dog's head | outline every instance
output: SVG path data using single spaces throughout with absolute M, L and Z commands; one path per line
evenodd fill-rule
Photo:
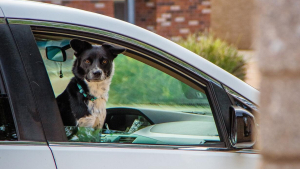
M 97 45 L 93 45 L 85 41 L 83 41 L 76 39 L 74 39 L 70 41 L 70 46 L 74 49 L 75 53 L 76 59 L 73 66 L 73 70 L 72 70 L 75 76 L 83 80 L 87 80 L 89 82 L 97 82 L 102 81 L 111 76 L 111 74 L 113 70 L 113 61 L 117 56 L 120 53 L 124 52 L 126 48 L 123 48 L 106 43 L 102 44 L 101 46 Z

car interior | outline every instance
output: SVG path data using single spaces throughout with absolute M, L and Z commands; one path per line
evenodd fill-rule
M 148 144 L 189 145 L 198 145 L 215 142 L 219 142 L 220 140 L 210 105 L 204 89 L 186 80 L 180 76 L 154 63 L 145 60 L 131 53 L 119 54 L 115 61 L 115 72 L 109 94 L 109 100 L 107 104 L 107 114 L 105 124 L 101 132 L 93 128 L 87 129 L 81 129 L 75 126 L 66 126 L 65 130 L 69 141 L 82 142 L 104 142 L 125 143 Z M 51 82 L 55 97 L 62 93 L 68 84 L 73 75 L 71 70 L 75 59 L 74 52 L 69 43 L 71 38 L 56 36 L 50 36 L 42 34 L 36 34 L 35 38 Z M 184 80 L 184 84 L 181 80 Z

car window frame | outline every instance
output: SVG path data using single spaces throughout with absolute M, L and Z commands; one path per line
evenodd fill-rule
M 35 106 L 32 101 L 33 100 L 33 96 L 31 92 L 30 85 L 27 75 L 19 49 L 16 43 L 14 34 L 12 33 L 10 25 L 5 23 L 0 23 L 2 37 L 1 41 L 5 42 L 0 45 L 3 50 L 1 50 L 0 67 L 1 71 L 0 71 L 3 82 L 3 86 L 6 95 L 7 95 L 9 102 L 15 125 L 18 141 L 0 141 L 0 143 L 5 145 L 10 144 L 46 144 L 46 141 L 41 122 L 37 113 L 35 110 Z
M 159 70 L 172 76 L 194 87 L 199 89 L 200 87 L 198 86 L 199 84 L 204 85 L 205 82 L 205 84 L 209 84 L 209 82 L 208 81 L 204 81 L 196 83 L 194 81 L 194 83 L 186 79 L 185 80 L 178 78 L 178 76 L 179 72 L 175 73 L 174 70 L 167 70 L 169 69 L 160 64 L 162 62 L 158 62 L 154 63 L 156 61 L 154 60 L 150 60 L 152 61 L 147 60 L 150 58 L 145 58 L 145 55 L 135 52 L 127 50 L 127 52 L 123 55 L 134 58 L 141 62 L 145 63 L 154 67 Z M 72 34 L 72 36 L 69 32 L 67 35 L 57 34 L 56 33 L 58 32 L 42 32 L 44 33 L 39 32 L 34 34 L 39 34 L 51 36 L 55 36 L 56 35 L 68 38 L 78 38 L 76 34 Z M 103 43 L 102 38 L 101 40 L 97 39 L 95 41 L 95 37 L 91 38 L 84 37 L 80 37 L 84 40 L 86 40 L 95 43 Z M 209 102 L 211 106 L 211 109 L 213 109 L 212 102 L 208 95 L 207 86 L 205 85 L 205 88 L 201 88 L 202 92 L 203 90 L 207 95 Z M 216 145 L 211 145 L 214 146 L 218 146 L 222 145 L 223 147 L 223 140 L 221 140 L 220 144 Z M 109 41 L 104 41 L 107 42 L 112 43 Z M 214 120 L 216 120 L 215 117 L 214 115 Z M 150 56 L 148 55 L 148 57 L 152 57 Z M 218 126 L 217 122 L 216 125 L 217 126 Z M 220 138 L 221 139 L 222 139 L 221 135 Z M 208 145 L 204 145 L 202 146 L 206 146 Z
M 144 59 L 148 60 L 152 57 L 151 62 L 155 63 L 158 65 L 162 63 L 168 63 L 168 67 L 169 66 L 176 69 L 174 70 L 180 70 L 176 73 L 180 72 L 183 73 L 189 77 L 191 81 L 198 84 L 205 85 L 207 90 L 206 92 L 208 95 L 208 99 L 210 103 L 215 121 L 220 136 L 221 144 L 217 146 L 221 147 L 231 147 L 228 143 L 228 136 L 226 136 L 226 131 L 224 133 L 224 128 L 226 130 L 223 120 L 219 118 L 220 114 L 217 107 L 216 100 L 210 97 L 213 97 L 212 90 L 209 84 L 213 83 L 221 87 L 221 84 L 212 78 L 208 78 L 204 76 L 200 76 L 196 74 L 193 70 L 185 69 L 180 65 L 171 62 L 161 57 L 155 53 L 148 50 L 144 50 L 138 46 L 133 46 L 135 45 L 129 44 L 131 45 L 130 49 L 132 50 L 127 52 L 135 55 L 139 55 L 142 50 L 143 56 L 147 55 L 149 57 Z M 52 26 L 56 24 L 55 23 L 49 26 L 32 24 L 34 25 L 27 24 L 25 25 L 30 25 L 31 29 L 33 33 L 41 32 L 49 34 L 61 34 L 64 36 L 74 36 L 83 38 L 87 37 L 91 37 L 87 40 L 96 39 L 98 40 L 94 40 L 99 43 L 99 38 L 103 42 L 108 42 L 117 44 L 123 46 L 127 47 L 129 45 L 117 39 L 110 37 L 98 35 L 95 39 L 95 33 L 89 33 L 82 31 L 74 30 Z M 53 143 L 57 144 L 57 142 L 52 141 Z M 77 27 L 83 27 L 78 25 L 77 25 Z M 12 24 L 16 24 L 15 22 Z M 200 73 L 204 74 L 203 72 Z M 41 22 L 43 21 L 38 21 Z M 50 22 L 45 22 L 48 23 Z M 160 65 L 163 66 L 165 65 Z
M 26 131 L 23 136 L 26 137 L 30 136 L 33 137 L 38 129 L 40 132 L 40 138 L 26 138 L 23 140 L 36 141 L 45 141 L 51 140 L 62 141 L 66 140 L 66 137 L 64 131 L 61 127 L 58 127 L 60 123 L 62 124 L 59 111 L 55 99 L 48 76 L 46 71 L 33 35 L 30 26 L 17 24 L 13 25 L 9 25 L 11 31 L 20 56 L 20 62 L 17 66 L 22 68 L 23 73 L 24 73 L 22 82 L 26 83 L 21 88 L 28 88 L 24 91 L 21 91 L 20 93 L 27 96 L 29 94 L 30 98 L 26 100 L 26 104 L 31 106 L 28 111 L 29 111 L 29 116 L 35 121 L 28 121 L 27 117 L 23 116 L 25 109 L 16 111 L 16 114 L 20 116 L 20 117 L 15 118 L 22 123 L 26 123 L 22 126 L 22 130 Z M 19 106 L 20 102 L 17 102 L 12 104 L 18 106 Z M 33 125 L 34 122 L 38 122 L 38 124 Z M 12 78 L 13 79 L 18 82 L 18 79 Z M 6 86 L 12 86 L 12 84 Z

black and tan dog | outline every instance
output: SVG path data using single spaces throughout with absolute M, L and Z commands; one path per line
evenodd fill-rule
M 106 103 L 108 99 L 108 93 L 114 71 L 114 65 L 113 61 L 119 53 L 125 52 L 124 48 L 119 47 L 105 43 L 101 46 L 97 45 L 93 45 L 87 42 L 76 39 L 70 40 L 70 46 L 74 49 L 76 58 L 74 62 L 72 71 L 74 75 L 64 92 L 56 98 L 59 107 L 63 122 L 65 126 L 74 126 L 85 127 L 102 128 L 106 117 Z

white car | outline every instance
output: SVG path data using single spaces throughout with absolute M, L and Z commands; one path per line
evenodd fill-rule
M 208 61 L 186 49 L 158 35 L 129 23 L 105 16 L 81 10 L 36 2 L 22 1 L 0 1 L 0 92 L 0 168 L 61 169 L 104 168 L 108 169 L 125 168 L 164 169 L 203 168 L 207 169 L 226 168 L 255 168 L 261 157 L 253 147 L 255 143 L 256 130 L 258 125 L 255 121 L 259 92 L 247 84 Z M 124 47 L 127 51 L 115 58 L 115 71 L 109 94 L 109 99 L 107 105 L 107 115 L 104 127 L 101 131 L 94 129 L 63 125 L 59 110 L 55 99 L 66 87 L 72 77 L 72 67 L 74 59 L 74 51 L 70 48 L 69 41 L 74 38 L 83 40 L 100 45 L 105 42 Z M 62 60 L 49 58 L 50 54 L 45 51 L 50 48 L 54 48 L 61 52 Z

